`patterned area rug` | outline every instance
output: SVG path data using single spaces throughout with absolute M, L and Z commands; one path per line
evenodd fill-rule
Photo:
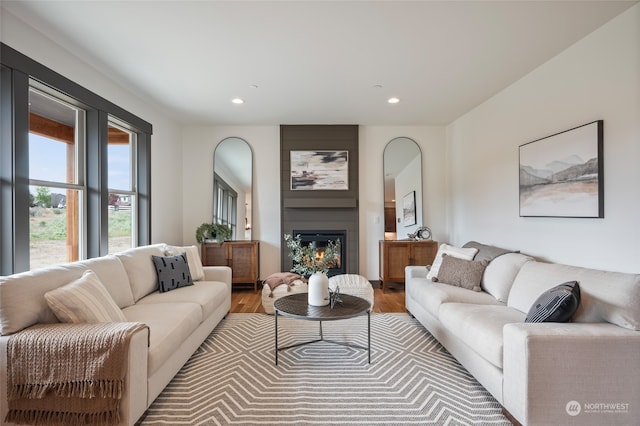
M 367 351 L 325 342 L 320 342 L 279 351 L 279 366 L 274 366 L 274 317 L 266 314 L 230 314 L 219 325 L 152 405 L 140 425 L 461 425 L 510 425 L 497 402 L 417 321 L 406 314 L 371 314 L 371 364 L 367 363 Z M 367 347 L 367 320 L 364 316 L 346 320 L 323 322 L 323 332 L 326 339 L 352 343 Z M 318 323 L 279 317 L 279 345 L 284 346 L 318 338 Z

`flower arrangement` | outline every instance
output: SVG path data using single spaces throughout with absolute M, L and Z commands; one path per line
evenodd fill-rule
M 331 268 L 339 265 L 341 252 L 341 244 L 339 239 L 335 241 L 328 241 L 327 246 L 320 249 L 317 248 L 311 243 L 305 246 L 301 242 L 301 236 L 292 237 L 289 233 L 284 235 L 287 246 L 290 250 L 289 256 L 293 261 L 293 267 L 291 271 L 295 272 L 307 277 L 317 272 L 325 273 Z

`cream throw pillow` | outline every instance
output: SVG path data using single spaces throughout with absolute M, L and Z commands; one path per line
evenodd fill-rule
M 444 243 L 439 246 L 438 251 L 436 255 L 432 265 L 427 275 L 427 279 L 431 281 L 433 277 L 438 277 L 438 272 L 442 263 L 442 255 L 445 254 L 453 256 L 460 259 L 468 260 L 472 260 L 478 251 L 478 248 L 463 248 L 452 246 Z
M 165 247 L 165 256 L 176 256 L 182 253 L 186 252 L 187 256 L 187 261 L 189 268 L 192 280 L 195 281 L 204 280 L 204 271 L 198 248 L 197 246 L 185 246 L 183 247 L 167 245 Z
M 48 292 L 44 296 L 49 306 L 60 321 L 66 323 L 88 323 L 111 322 L 127 322 L 126 318 L 97 276 L 93 271 L 87 270 L 80 278 L 66 285 Z

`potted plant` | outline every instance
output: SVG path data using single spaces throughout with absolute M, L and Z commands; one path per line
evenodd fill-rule
M 226 225 L 221 224 L 209 223 L 203 223 L 197 228 L 196 233 L 196 241 L 199 243 L 205 242 L 207 240 L 214 239 L 220 244 L 232 236 L 232 231 L 230 227 Z
M 329 281 L 326 274 L 329 268 L 336 266 L 340 262 L 341 244 L 339 239 L 335 241 L 328 241 L 327 246 L 320 249 L 311 244 L 304 246 L 301 242 L 300 234 L 293 238 L 291 234 L 285 234 L 284 238 L 288 248 L 290 249 L 289 257 L 293 260 L 293 266 L 291 271 L 298 273 L 308 278 L 308 304 L 314 306 L 324 306 L 329 304 Z

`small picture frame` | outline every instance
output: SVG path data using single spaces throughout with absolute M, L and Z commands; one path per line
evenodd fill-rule
M 405 227 L 415 225 L 417 224 L 416 215 L 416 195 L 415 191 L 412 191 L 403 197 L 403 224 Z

